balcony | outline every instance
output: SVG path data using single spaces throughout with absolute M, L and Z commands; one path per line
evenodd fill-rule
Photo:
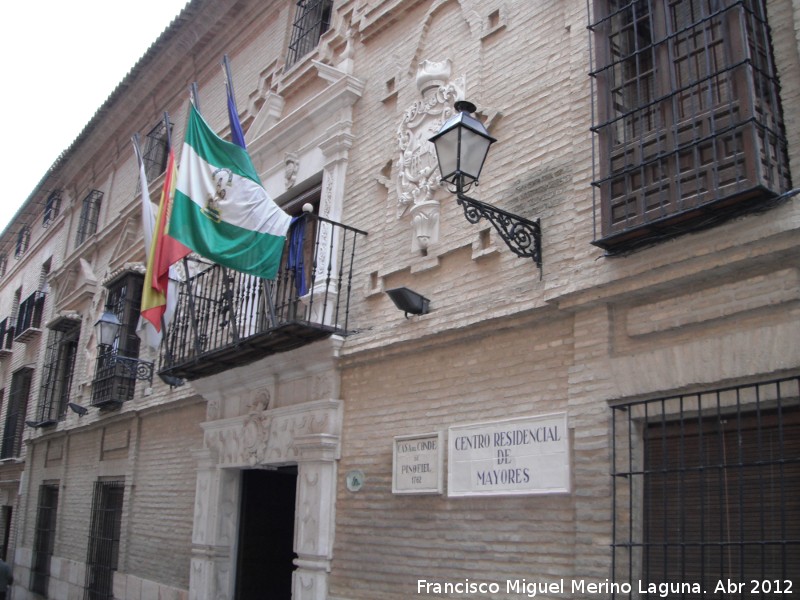
M 184 260 L 184 280 L 180 285 L 176 311 L 162 344 L 159 373 L 165 380 L 172 378 L 194 380 L 250 363 L 270 355 L 291 350 L 334 335 L 347 335 L 352 329 L 349 320 L 353 273 L 358 243 L 367 234 L 363 231 L 317 216 L 307 214 L 292 225 L 285 245 L 280 269 L 273 282 L 230 270 L 193 256 Z
M 42 318 L 46 296 L 45 292 L 37 291 L 32 294 L 19 305 L 16 324 L 14 341 L 22 343 L 26 343 L 41 333 Z

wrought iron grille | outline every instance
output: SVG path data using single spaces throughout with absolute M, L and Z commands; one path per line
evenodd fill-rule
M 165 122 L 161 121 L 146 135 L 146 143 L 142 159 L 144 163 L 145 167 L 146 176 L 148 180 L 152 181 L 163 173 L 167 167 L 168 151 L 168 143 L 169 137 Z M 172 124 L 170 124 L 170 129 L 172 128 Z
M 593 0 L 593 78 L 595 175 L 595 244 L 612 252 L 699 227 L 767 205 L 767 201 L 791 190 L 786 139 L 764 0 Z
M 140 341 L 135 330 L 140 314 L 140 307 L 143 284 L 143 277 L 137 273 L 127 273 L 109 285 L 108 296 L 105 308 L 116 315 L 122 325 L 118 336 L 113 346 L 99 346 L 92 388 L 92 405 L 101 407 L 116 406 L 133 398 L 135 388 L 137 371 L 130 366 L 138 364 Z
M 58 485 L 44 484 L 40 488 L 32 559 L 30 581 L 30 591 L 46 597 L 48 592 L 50 565 L 56 537 L 56 522 L 59 491 Z
M 270 354 L 286 351 L 334 334 L 348 335 L 353 271 L 358 239 L 367 233 L 309 213 L 294 222 L 289 233 L 276 279 L 270 282 L 223 268 L 200 259 L 187 259 L 184 264 L 188 277 L 181 283 L 176 312 L 163 343 L 159 373 L 168 376 L 192 379 L 216 373 L 251 362 Z
M 42 376 L 39 407 L 37 418 L 38 422 L 42 424 L 55 422 L 64 417 L 69 400 L 80 332 L 80 321 L 50 332 Z
M 10 352 L 13 346 L 14 332 L 14 328 L 13 319 L 8 317 L 0 321 L 0 356 L 4 356 Z
M 23 301 L 18 308 L 15 329 L 15 340 L 19 341 L 23 341 L 30 329 L 40 330 L 41 324 L 46 296 L 46 292 L 36 291 Z
M 88 195 L 84 198 L 79 219 L 76 242 L 76 247 L 81 245 L 89 237 L 95 234 L 97 230 L 102 199 L 104 194 L 98 190 L 91 190 Z
M 14 255 L 17 260 L 22 257 L 29 247 L 31 232 L 29 225 L 25 225 L 18 231 Z
M 287 67 L 292 65 L 316 47 L 322 34 L 329 30 L 333 0 L 298 0 L 295 18 L 292 27 L 292 33 L 287 60 Z
M 95 483 L 91 527 L 88 546 L 85 593 L 84 600 L 113 600 L 113 575 L 118 566 L 119 551 L 124 493 L 124 481 L 99 481 Z
M 46 228 L 53 222 L 58 215 L 60 211 L 62 192 L 61 190 L 55 190 L 48 195 L 45 205 L 45 208 L 43 213 L 42 226 Z
M 754 580 L 772 582 L 772 594 L 800 572 L 800 377 L 629 403 L 612 407 L 613 446 L 612 467 L 613 513 L 612 573 L 615 596 L 639 597 L 639 581 L 682 593 L 680 597 L 750 597 Z M 734 594 L 719 589 L 718 581 L 748 582 Z M 686 588 L 696 583 L 697 589 Z
M 18 457 L 21 451 L 22 437 L 33 373 L 33 369 L 25 367 L 15 372 L 12 376 L 11 386 L 3 433 L 2 444 L 0 448 L 0 459 Z

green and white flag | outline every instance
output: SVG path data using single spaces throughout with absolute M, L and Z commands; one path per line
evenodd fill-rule
M 278 207 L 264 189 L 248 154 L 244 148 L 222 139 L 213 132 L 192 103 L 183 147 L 172 211 L 169 222 L 169 235 L 201 255 L 231 269 L 268 279 L 274 279 L 280 263 L 283 248 L 291 217 Z

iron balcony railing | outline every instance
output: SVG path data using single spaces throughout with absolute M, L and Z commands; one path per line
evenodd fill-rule
M 162 343 L 159 374 L 167 383 L 182 379 L 193 380 L 252 362 L 269 355 L 294 349 L 334 334 L 347 335 L 350 330 L 350 306 L 353 273 L 358 242 L 366 233 L 352 227 L 310 214 L 306 214 L 291 225 L 276 280 L 269 281 L 231 270 L 192 255 L 183 261 L 183 280 L 180 284 L 176 310 Z

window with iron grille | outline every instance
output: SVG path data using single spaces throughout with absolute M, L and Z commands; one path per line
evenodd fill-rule
M 0 506 L 0 559 L 8 563 L 9 545 L 13 521 L 13 507 L 9 505 Z M 0 390 L 0 400 L 2 397 L 2 390 Z
M 92 406 L 114 406 L 133 398 L 136 380 L 134 373 L 116 358 L 120 357 L 137 359 L 139 355 L 140 340 L 136 333 L 136 326 L 139 319 L 141 298 L 143 286 L 143 276 L 137 273 L 126 273 L 109 285 L 105 310 L 115 314 L 121 323 L 120 332 L 113 345 L 99 347 L 94 378 L 92 384 Z
M 14 327 L 13 320 L 8 317 L 0 321 L 0 356 L 4 356 L 10 352 L 13 346 L 14 332 Z
M 317 47 L 320 37 L 329 29 L 332 11 L 333 0 L 298 0 L 293 25 L 287 60 L 287 67 L 291 66 L 301 58 Z
M 30 591 L 46 597 L 48 592 L 51 557 L 53 553 L 56 536 L 56 522 L 59 492 L 58 484 L 42 484 L 39 490 L 36 524 L 32 558 L 30 582 Z
M 0 459 L 12 458 L 20 455 L 23 431 L 27 410 L 33 372 L 32 368 L 23 368 L 13 373 L 11 384 L 0 452 Z
M 600 206 L 595 215 L 595 244 L 610 251 L 623 250 L 758 208 L 791 188 L 786 141 L 764 0 L 594 0 L 593 88 L 596 99 L 593 131 L 596 154 L 594 188 Z
M 80 321 L 58 321 L 58 328 L 50 331 L 45 359 L 43 366 L 39 406 L 37 417 L 38 423 L 54 423 L 64 417 L 70 397 L 73 376 L 78 347 L 80 328 Z
M 45 207 L 42 220 L 42 226 L 46 228 L 53 222 L 58 215 L 60 211 L 62 193 L 61 190 L 55 190 L 49 194 L 45 203 Z
M 18 305 L 17 316 L 15 327 L 15 340 L 21 342 L 25 342 L 30 339 L 32 333 L 40 331 L 46 297 L 46 293 L 40 291 L 36 291 Z
M 6 274 L 7 264 L 7 256 L 4 254 L 0 254 L 0 277 L 2 277 Z
M 147 134 L 143 158 L 147 180 L 153 180 L 166 170 L 167 165 L 168 155 L 168 146 L 169 136 L 164 121 L 162 121 Z
M 124 481 L 100 481 L 95 482 L 90 535 L 88 545 L 86 577 L 84 600 L 113 600 L 113 575 L 118 566 L 119 551 L 124 491 Z
M 29 246 L 30 240 L 30 228 L 27 224 L 20 229 L 17 235 L 14 257 L 18 259 L 26 252 Z
M 91 190 L 83 200 L 79 219 L 76 243 L 76 247 L 84 243 L 87 238 L 95 234 L 98 226 L 100 209 L 103 196 L 103 192 L 96 190 Z
M 612 477 L 614 525 L 613 550 L 613 580 L 620 584 L 639 580 L 666 586 L 695 581 L 710 597 L 718 581 L 748 582 L 753 579 L 783 582 L 800 572 L 800 377 L 613 406 L 613 460 Z

